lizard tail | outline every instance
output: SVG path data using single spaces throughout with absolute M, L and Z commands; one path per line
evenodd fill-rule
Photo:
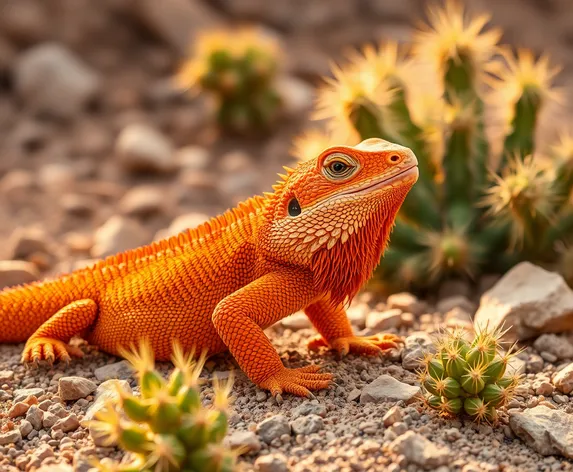
M 61 309 L 76 300 L 84 298 L 87 285 L 83 277 L 68 276 L 61 278 L 12 287 L 0 291 L 0 343 L 17 343 L 26 341 L 38 328 Z

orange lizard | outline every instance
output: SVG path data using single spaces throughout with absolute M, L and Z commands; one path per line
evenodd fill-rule
M 229 350 L 241 368 L 254 383 L 275 395 L 284 392 L 311 397 L 310 391 L 328 387 L 333 375 L 319 372 L 320 366 L 314 365 L 296 369 L 286 368 L 263 330 L 283 318 L 299 310 L 304 311 L 320 335 L 309 343 L 309 349 L 328 347 L 342 354 L 352 353 L 375 355 L 396 346 L 401 339 L 388 333 L 363 338 L 355 336 L 345 313 L 345 307 L 371 275 L 380 260 L 400 206 L 418 177 L 417 159 L 410 149 L 373 137 L 355 146 L 335 146 L 287 171 L 271 193 L 251 198 L 194 229 L 190 229 L 168 239 L 108 257 L 92 266 L 52 279 L 10 288 L 0 292 L 0 343 L 26 342 L 22 357 L 24 363 L 70 361 L 70 356 L 81 356 L 81 351 L 67 343 L 76 335 L 107 352 L 120 356 L 120 347 L 128 346 L 144 336 L 148 339 L 158 360 L 169 360 L 173 340 L 177 338 L 185 349 L 207 350 L 210 355 Z

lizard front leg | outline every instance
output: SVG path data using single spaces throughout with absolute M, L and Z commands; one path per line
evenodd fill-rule
M 90 299 L 85 299 L 72 302 L 60 310 L 39 327 L 26 343 L 22 357 L 22 362 L 26 363 L 42 361 L 53 363 L 56 359 L 67 362 L 71 360 L 70 355 L 81 358 L 82 352 L 79 348 L 68 345 L 70 339 L 91 326 L 96 320 L 98 309 L 96 302 Z
M 364 355 L 377 355 L 395 347 L 402 342 L 401 338 L 392 334 L 380 334 L 362 337 L 355 336 L 345 311 L 342 305 L 333 305 L 328 296 L 326 296 L 307 306 L 304 311 L 320 335 L 310 340 L 308 346 L 310 350 L 317 350 L 321 347 L 327 347 L 335 350 L 342 355 L 353 353 Z
M 219 302 L 213 314 L 213 322 L 218 334 L 247 376 L 261 388 L 269 390 L 274 395 L 286 392 L 301 396 L 312 396 L 310 391 L 327 388 L 332 378 L 331 374 L 318 373 L 319 366 L 314 365 L 297 369 L 291 369 L 284 367 L 278 354 L 262 330 L 283 318 L 297 311 L 310 302 L 316 295 L 310 274 L 303 271 L 285 268 L 267 274 L 231 294 Z

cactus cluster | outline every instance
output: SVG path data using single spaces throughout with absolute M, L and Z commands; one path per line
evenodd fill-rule
M 334 66 L 332 75 L 318 91 L 314 118 L 323 121 L 327 128 L 320 138 L 315 131 L 308 133 L 297 142 L 295 157 L 302 159 L 325 143 L 333 142 L 353 145 L 367 138 L 378 137 L 409 147 L 418 157 L 421 175 L 400 210 L 389 248 L 377 273 L 386 290 L 429 290 L 448 278 L 464 277 L 475 280 L 482 273 L 503 273 L 519 261 L 527 260 L 553 269 L 561 260 L 571 260 L 569 244 L 573 236 L 573 136 L 565 128 L 558 144 L 544 147 L 539 138 L 542 112 L 549 113 L 552 106 L 562 104 L 562 93 L 553 83 L 559 69 L 551 65 L 546 57 L 535 59 L 530 51 L 520 49 L 515 53 L 499 44 L 500 30 L 485 27 L 490 17 L 469 15 L 460 3 L 448 0 L 445 4 L 430 7 L 428 24 L 419 27 L 411 42 L 400 45 L 388 42 L 376 47 L 369 45 L 351 54 L 345 66 Z M 563 263 L 560 268 L 572 283 L 571 269 Z
M 449 417 L 466 414 L 478 422 L 496 423 L 498 416 L 498 409 L 505 406 L 513 396 L 520 380 L 520 375 L 506 373 L 509 360 L 518 353 L 511 348 L 503 354 L 500 348 L 500 339 L 503 333 L 500 329 L 490 331 L 486 328 L 476 334 L 473 340 L 468 341 L 463 330 L 443 333 L 436 344 L 436 352 L 426 354 L 423 362 L 424 366 L 420 373 L 420 382 L 423 388 L 426 402 L 430 407 L 439 411 L 444 416 Z
M 231 472 L 235 469 L 236 457 L 241 451 L 227 449 L 222 443 L 227 431 L 227 409 L 232 382 L 232 377 L 226 382 L 214 380 L 215 398 L 212 407 L 203 407 L 200 399 L 199 376 L 205 361 L 204 354 L 194 361 L 193 353 L 184 354 L 179 344 L 174 342 L 172 358 L 175 368 L 167 380 L 155 369 L 153 354 L 147 341 L 143 340 L 138 349 L 125 350 L 122 355 L 131 362 L 136 372 L 141 396 L 136 396 L 127 392 L 117 385 L 117 399 L 108 401 L 104 409 L 97 413 L 95 419 L 89 424 L 91 431 L 107 445 L 116 445 L 131 455 L 127 462 L 119 464 L 106 459 L 96 463 L 96 469 L 105 472 L 122 472 L 143 471 L 168 472 L 173 471 L 200 472 L 208 470 L 215 472 Z
M 275 83 L 280 64 L 280 49 L 278 43 L 273 38 L 254 28 L 210 30 L 200 33 L 195 42 L 189 60 L 184 63 L 176 76 L 177 85 L 196 93 L 204 92 L 210 98 L 215 110 L 216 120 L 221 129 L 231 133 L 247 134 L 260 132 L 269 129 L 276 119 L 281 106 L 281 99 L 275 88 Z

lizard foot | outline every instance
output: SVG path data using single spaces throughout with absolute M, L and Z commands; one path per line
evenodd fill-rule
M 83 357 L 83 352 L 77 347 L 71 346 L 63 341 L 55 339 L 43 337 L 30 338 L 26 344 L 21 359 L 23 363 L 28 364 L 32 363 L 36 364 L 41 361 L 47 361 L 51 366 L 56 359 L 67 363 L 71 361 L 71 356 L 78 357 Z
M 393 334 L 384 333 L 371 336 L 360 337 L 356 336 L 337 338 L 328 342 L 320 335 L 310 340 L 308 344 L 308 349 L 315 351 L 322 347 L 330 348 L 335 350 L 342 356 L 352 353 L 369 356 L 375 356 L 397 347 L 404 342 L 402 338 Z
M 291 369 L 283 367 L 280 371 L 259 384 L 259 387 L 270 391 L 273 396 L 286 392 L 299 396 L 312 397 L 311 390 L 320 390 L 328 387 L 333 376 L 329 373 L 317 373 L 321 366 L 311 365 L 303 368 Z

